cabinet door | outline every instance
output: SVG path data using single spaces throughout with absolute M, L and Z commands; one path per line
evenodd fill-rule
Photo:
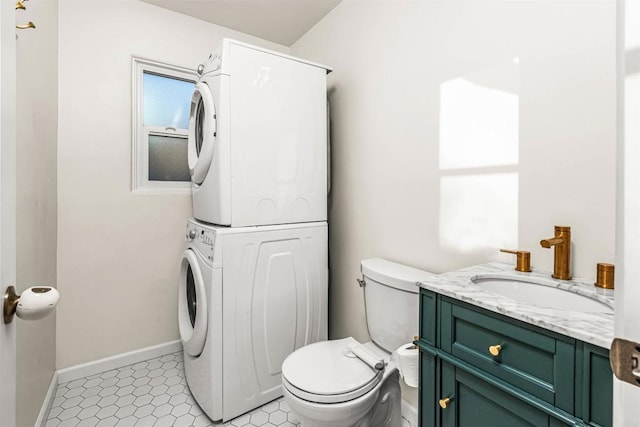
M 423 347 L 420 347 L 419 376 L 420 374 L 419 393 L 419 411 L 420 427 L 436 427 L 436 416 L 439 408 L 436 397 L 437 395 L 437 385 L 439 382 L 437 376 L 437 360 L 436 356 Z
M 445 409 L 441 409 L 441 427 L 542 427 L 561 426 L 566 425 L 538 409 L 500 390 L 467 372 L 448 363 L 441 361 L 441 392 L 438 399 L 449 399 Z
M 581 354 L 582 374 L 578 380 L 577 387 L 582 398 L 577 403 L 577 415 L 581 417 L 589 426 L 608 427 L 613 426 L 612 419 L 613 374 L 610 366 L 609 355 L 610 351 L 584 343 Z

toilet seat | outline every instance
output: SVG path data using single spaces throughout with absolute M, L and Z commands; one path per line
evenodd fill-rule
M 303 400 L 318 403 L 340 403 L 355 399 L 364 395 L 373 389 L 383 378 L 384 370 L 375 369 L 355 355 L 349 348 L 357 347 L 359 352 L 368 353 L 373 360 L 377 357 L 354 339 L 350 337 L 343 339 L 315 343 L 299 349 L 287 357 L 283 364 L 282 369 L 283 384 L 290 393 Z

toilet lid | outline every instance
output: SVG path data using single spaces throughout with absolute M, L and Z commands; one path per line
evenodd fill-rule
M 285 385 L 291 393 L 303 399 L 320 403 L 336 403 L 354 399 L 365 394 L 373 388 L 380 382 L 383 372 L 373 368 L 356 356 L 349 350 L 349 346 L 355 346 L 364 347 L 351 337 L 346 339 L 327 341 L 316 343 L 300 348 L 286 358 L 282 366 L 282 374 Z

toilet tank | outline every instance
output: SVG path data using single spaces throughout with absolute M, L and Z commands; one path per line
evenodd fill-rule
M 377 345 L 390 353 L 395 350 L 403 344 L 413 341 L 418 334 L 419 312 L 419 288 L 415 282 L 425 280 L 434 274 L 379 258 L 361 260 L 361 270 L 365 281 L 364 292 L 367 324 L 371 340 Z

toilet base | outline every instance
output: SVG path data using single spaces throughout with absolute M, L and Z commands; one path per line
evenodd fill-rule
M 362 397 L 346 402 L 334 404 L 320 404 L 303 400 L 291 394 L 287 389 L 283 386 L 284 397 L 290 409 L 298 418 L 300 422 L 300 427 L 333 427 L 337 426 L 346 427 L 401 427 L 401 394 L 398 371 L 394 370 L 381 384 Z

